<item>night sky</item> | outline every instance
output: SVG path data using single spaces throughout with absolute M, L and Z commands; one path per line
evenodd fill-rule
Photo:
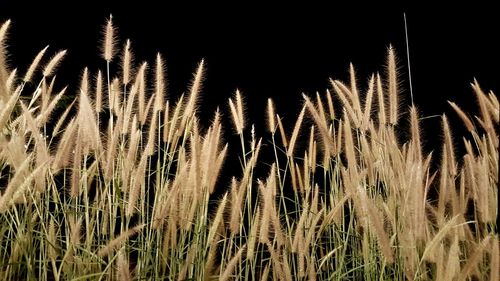
M 246 97 L 248 118 L 263 131 L 265 102 L 268 97 L 274 97 L 279 115 L 284 116 L 287 127 L 291 128 L 302 103 L 301 92 L 311 95 L 318 91 L 323 92 L 329 86 L 328 77 L 344 80 L 348 78 L 348 66 L 351 61 L 358 71 L 359 84 L 365 90 L 367 78 L 372 72 L 383 70 L 387 48 L 391 43 L 399 54 L 400 76 L 402 86 L 403 110 L 410 104 L 403 12 L 407 13 L 412 78 L 415 102 L 424 116 L 430 116 L 447 112 L 452 122 L 460 123 L 445 100 L 455 100 L 467 110 L 475 110 L 475 99 L 469 84 L 476 77 L 484 89 L 499 91 L 499 51 L 498 34 L 499 18 L 490 7 L 456 7 L 438 10 L 430 7 L 420 7 L 416 9 L 394 9 L 365 7 L 361 5 L 343 6 L 283 5 L 275 7 L 253 4 L 219 4 L 210 7 L 187 1 L 182 6 L 170 5 L 161 8 L 147 1 L 114 5 L 104 2 L 96 5 L 86 1 L 79 4 L 53 4 L 49 1 L 37 1 L 33 4 L 25 1 L 0 0 L 0 23 L 9 18 L 13 20 L 8 41 L 11 65 L 23 71 L 40 49 L 49 44 L 52 53 L 60 49 L 68 49 L 69 53 L 58 74 L 59 83 L 70 83 L 75 90 L 80 73 L 85 66 L 95 73 L 98 68 L 105 69 L 105 63 L 100 57 L 99 49 L 102 27 L 111 12 L 118 30 L 121 47 L 127 38 L 131 38 L 136 62 L 154 61 L 156 52 L 160 51 L 166 59 L 169 97 L 177 97 L 187 89 L 191 75 L 200 59 L 205 58 L 207 68 L 201 111 L 201 118 L 209 118 L 218 104 L 227 113 L 227 100 L 238 87 Z M 428 142 L 439 141 L 439 118 L 424 119 L 423 124 L 431 133 L 426 134 Z

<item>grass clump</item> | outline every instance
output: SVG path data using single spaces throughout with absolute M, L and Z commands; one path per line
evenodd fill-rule
M 245 119 L 243 96 L 238 90 L 229 102 L 229 112 L 241 145 L 241 174 L 233 177 L 227 191 L 218 181 L 229 150 L 223 138 L 221 113 L 217 110 L 208 129 L 203 130 L 196 113 L 204 72 L 204 61 L 198 65 L 187 93 L 177 100 L 167 99 L 163 58 L 160 53 L 153 64 L 154 78 L 148 78 L 149 63 L 135 64 L 130 40 L 126 40 L 119 73 L 110 72 L 116 53 L 117 39 L 111 17 L 105 28 L 102 53 L 107 68 L 92 73 L 86 68 L 73 101 L 62 113 L 55 110 L 67 91 L 57 83 L 55 74 L 67 51 L 58 51 L 43 67 L 48 47 L 39 52 L 23 76 L 6 65 L 5 35 L 11 22 L 2 23 L 0 34 L 0 280 L 415 280 L 499 280 L 499 240 L 494 231 L 497 211 L 498 145 L 499 102 L 493 92 L 485 93 L 475 80 L 473 87 L 481 113 L 473 119 L 452 102 L 451 107 L 463 121 L 469 133 L 462 139 L 466 155 L 456 155 L 457 136 L 453 137 L 447 115 L 442 116 L 443 144 L 438 158 L 423 150 L 417 107 L 409 107 L 408 139 L 397 133 L 403 129 L 394 50 L 389 47 L 386 73 L 372 75 L 365 93 L 358 88 L 354 67 L 349 67 L 350 81 L 331 80 L 331 89 L 314 97 L 304 96 L 304 104 L 289 138 L 271 99 L 267 107 L 270 150 Z M 266 153 L 274 158 L 265 177 L 259 177 L 257 170 L 264 164 L 258 160 Z M 438 169 L 432 169 L 433 160 L 439 162 Z

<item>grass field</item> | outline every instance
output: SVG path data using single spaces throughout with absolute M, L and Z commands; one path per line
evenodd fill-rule
M 6 63 L 6 36 L 10 22 L 2 23 L 0 32 L 0 280 L 485 280 L 498 281 L 500 272 L 499 236 L 495 234 L 497 206 L 499 103 L 495 93 L 484 91 L 475 80 L 472 84 L 471 99 L 477 102 L 478 112 L 464 112 L 453 101 L 446 111 L 459 116 L 468 132 L 465 136 L 452 134 L 447 116 L 442 114 L 442 145 L 429 153 L 422 148 L 419 110 L 413 104 L 407 108 L 400 103 L 394 50 L 389 47 L 386 67 L 369 77 L 368 85 L 359 85 L 353 65 L 349 69 L 350 81 L 330 80 L 331 88 L 322 93 L 303 97 L 303 105 L 292 131 L 283 126 L 270 98 L 267 107 L 268 133 L 263 137 L 256 135 L 251 120 L 245 120 L 244 98 L 238 90 L 221 111 L 214 112 L 211 124 L 200 124 L 196 112 L 203 104 L 198 102 L 204 74 L 204 61 L 197 66 L 187 93 L 175 101 L 166 96 L 163 58 L 159 53 L 154 61 L 135 65 L 130 41 L 118 42 L 111 19 L 104 28 L 102 54 L 107 67 L 95 73 L 84 69 L 77 93 L 69 93 L 56 78 L 57 68 L 67 52 L 45 48 L 34 58 L 31 66 L 17 68 Z M 233 176 L 229 187 L 221 184 L 219 179 L 227 163 L 227 156 L 238 154 L 242 171 Z M 239 135 L 240 143 L 226 144 L 223 137 L 232 133 Z M 230 118 L 235 128 L 222 131 L 223 118 Z M 266 169 L 266 177 L 256 176 L 256 169 Z

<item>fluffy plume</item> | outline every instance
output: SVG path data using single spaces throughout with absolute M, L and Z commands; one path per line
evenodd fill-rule
M 26 82 L 31 81 L 33 75 L 45 53 L 49 46 L 47 46 L 39 52 L 33 60 L 24 77 L 23 80 L 24 81 Z
M 67 52 L 67 50 L 63 50 L 61 51 L 60 51 L 48 62 L 44 68 L 43 72 L 43 76 L 48 77 L 52 76 L 56 70 L 60 63 L 63 59 Z
M 112 61 L 115 54 L 115 46 L 116 42 L 115 33 L 115 29 L 112 22 L 113 18 L 111 14 L 104 29 L 104 39 L 102 47 L 102 56 L 108 63 Z

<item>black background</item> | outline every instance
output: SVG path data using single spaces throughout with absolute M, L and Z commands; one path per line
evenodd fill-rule
M 98 3 L 68 1 L 64 4 L 47 1 L 28 2 L 24 1 L 0 0 L 0 20 L 13 19 L 8 44 L 10 66 L 24 71 L 38 51 L 49 44 L 52 53 L 60 49 L 68 49 L 69 53 L 58 74 L 59 82 L 70 83 L 70 89 L 74 89 L 83 68 L 87 65 L 93 73 L 106 67 L 99 51 L 102 29 L 111 12 L 123 47 L 124 39 L 131 38 L 137 62 L 148 61 L 153 63 L 157 50 L 166 58 L 169 97 L 177 97 L 186 90 L 193 71 L 202 58 L 206 59 L 207 69 L 203 97 L 200 108 L 202 119 L 210 118 L 217 105 L 228 115 L 227 100 L 238 87 L 243 93 L 247 103 L 248 120 L 257 124 L 258 132 L 265 133 L 265 102 L 268 97 L 274 97 L 278 110 L 290 132 L 302 102 L 301 93 L 312 95 L 317 91 L 323 92 L 329 86 L 328 78 L 347 79 L 349 62 L 353 63 L 358 71 L 358 84 L 365 88 L 368 75 L 374 72 L 382 71 L 388 46 L 392 44 L 398 52 L 402 87 L 403 110 L 411 103 L 410 99 L 403 13 L 407 14 L 414 100 L 423 115 L 432 117 L 423 120 L 428 150 L 435 150 L 434 144 L 440 142 L 440 119 L 432 116 L 446 112 L 453 123 L 460 123 L 445 100 L 456 100 L 464 109 L 476 112 L 475 99 L 469 84 L 476 77 L 484 89 L 498 91 L 499 65 L 498 18 L 491 7 L 450 7 L 439 9 L 424 5 L 412 8 L 368 7 L 361 3 L 347 6 L 334 5 L 294 4 L 269 5 L 250 3 L 204 5 L 188 1 L 181 4 L 158 4 L 146 1 L 111 3 L 102 1 Z M 454 128 L 459 135 L 464 131 L 460 125 Z

